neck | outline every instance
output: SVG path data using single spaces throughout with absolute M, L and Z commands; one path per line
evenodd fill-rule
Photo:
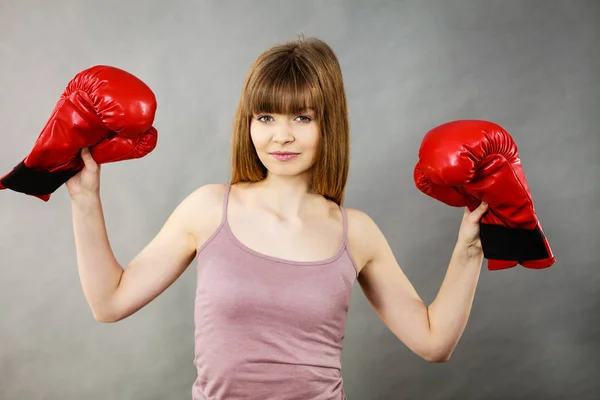
M 256 184 L 259 189 L 261 200 L 264 206 L 270 209 L 283 219 L 290 220 L 298 217 L 306 210 L 309 202 L 315 198 L 309 191 L 309 182 L 307 176 L 288 177 L 274 176 L 270 175 L 264 180 Z

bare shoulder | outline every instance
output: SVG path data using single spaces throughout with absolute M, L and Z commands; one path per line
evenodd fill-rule
M 372 260 L 377 248 L 385 239 L 379 228 L 375 222 L 366 212 L 352 208 L 346 208 L 348 223 L 348 248 L 357 266 L 359 272 Z
M 215 183 L 213 184 L 206 184 L 198 188 L 191 193 L 184 201 L 192 204 L 196 206 L 209 206 L 223 203 L 223 198 L 226 188 L 226 184 L 221 184 Z
M 173 215 L 185 224 L 187 230 L 194 239 L 196 248 L 200 247 L 214 232 L 219 227 L 222 217 L 224 196 L 226 188 L 226 184 L 207 184 L 198 188 L 189 194 L 178 206 Z

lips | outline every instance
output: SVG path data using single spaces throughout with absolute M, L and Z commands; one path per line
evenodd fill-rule
M 272 152 L 274 153 L 270 153 L 272 157 L 280 161 L 287 161 L 293 159 L 299 155 L 299 153 L 289 152 Z

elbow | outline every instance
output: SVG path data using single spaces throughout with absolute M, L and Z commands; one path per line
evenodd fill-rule
M 94 314 L 94 318 L 97 322 L 102 323 L 114 323 L 118 321 L 119 320 L 115 318 L 105 317 L 107 316 L 98 315 Z
M 422 358 L 428 362 L 433 363 L 444 363 L 449 361 L 451 357 L 450 353 L 441 353 L 437 354 L 425 355 Z
M 108 315 L 94 313 L 93 316 L 96 321 L 100 323 L 113 323 L 118 321 L 119 320 L 115 318 Z
M 114 323 L 119 321 L 123 319 L 127 316 L 127 310 L 114 301 L 114 299 L 105 300 L 94 302 L 88 302 L 91 311 L 94 319 L 98 322 L 103 323 Z
M 114 323 L 119 321 L 123 318 L 113 312 L 107 312 L 105 311 L 101 312 L 97 310 L 92 310 L 93 316 L 96 321 L 102 323 Z
M 449 348 L 434 347 L 420 355 L 422 358 L 428 362 L 433 363 L 444 363 L 449 361 L 453 352 L 453 349 Z

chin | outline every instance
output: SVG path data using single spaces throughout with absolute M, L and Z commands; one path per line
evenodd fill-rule
M 281 176 L 294 177 L 305 174 L 310 171 L 310 166 L 303 165 L 283 164 L 275 165 L 271 163 L 267 164 L 267 169 L 270 174 Z
M 274 166 L 276 167 L 268 168 L 268 170 L 270 173 L 282 176 L 287 176 L 291 177 L 301 175 L 307 172 L 307 168 L 292 168 L 288 167 Z

